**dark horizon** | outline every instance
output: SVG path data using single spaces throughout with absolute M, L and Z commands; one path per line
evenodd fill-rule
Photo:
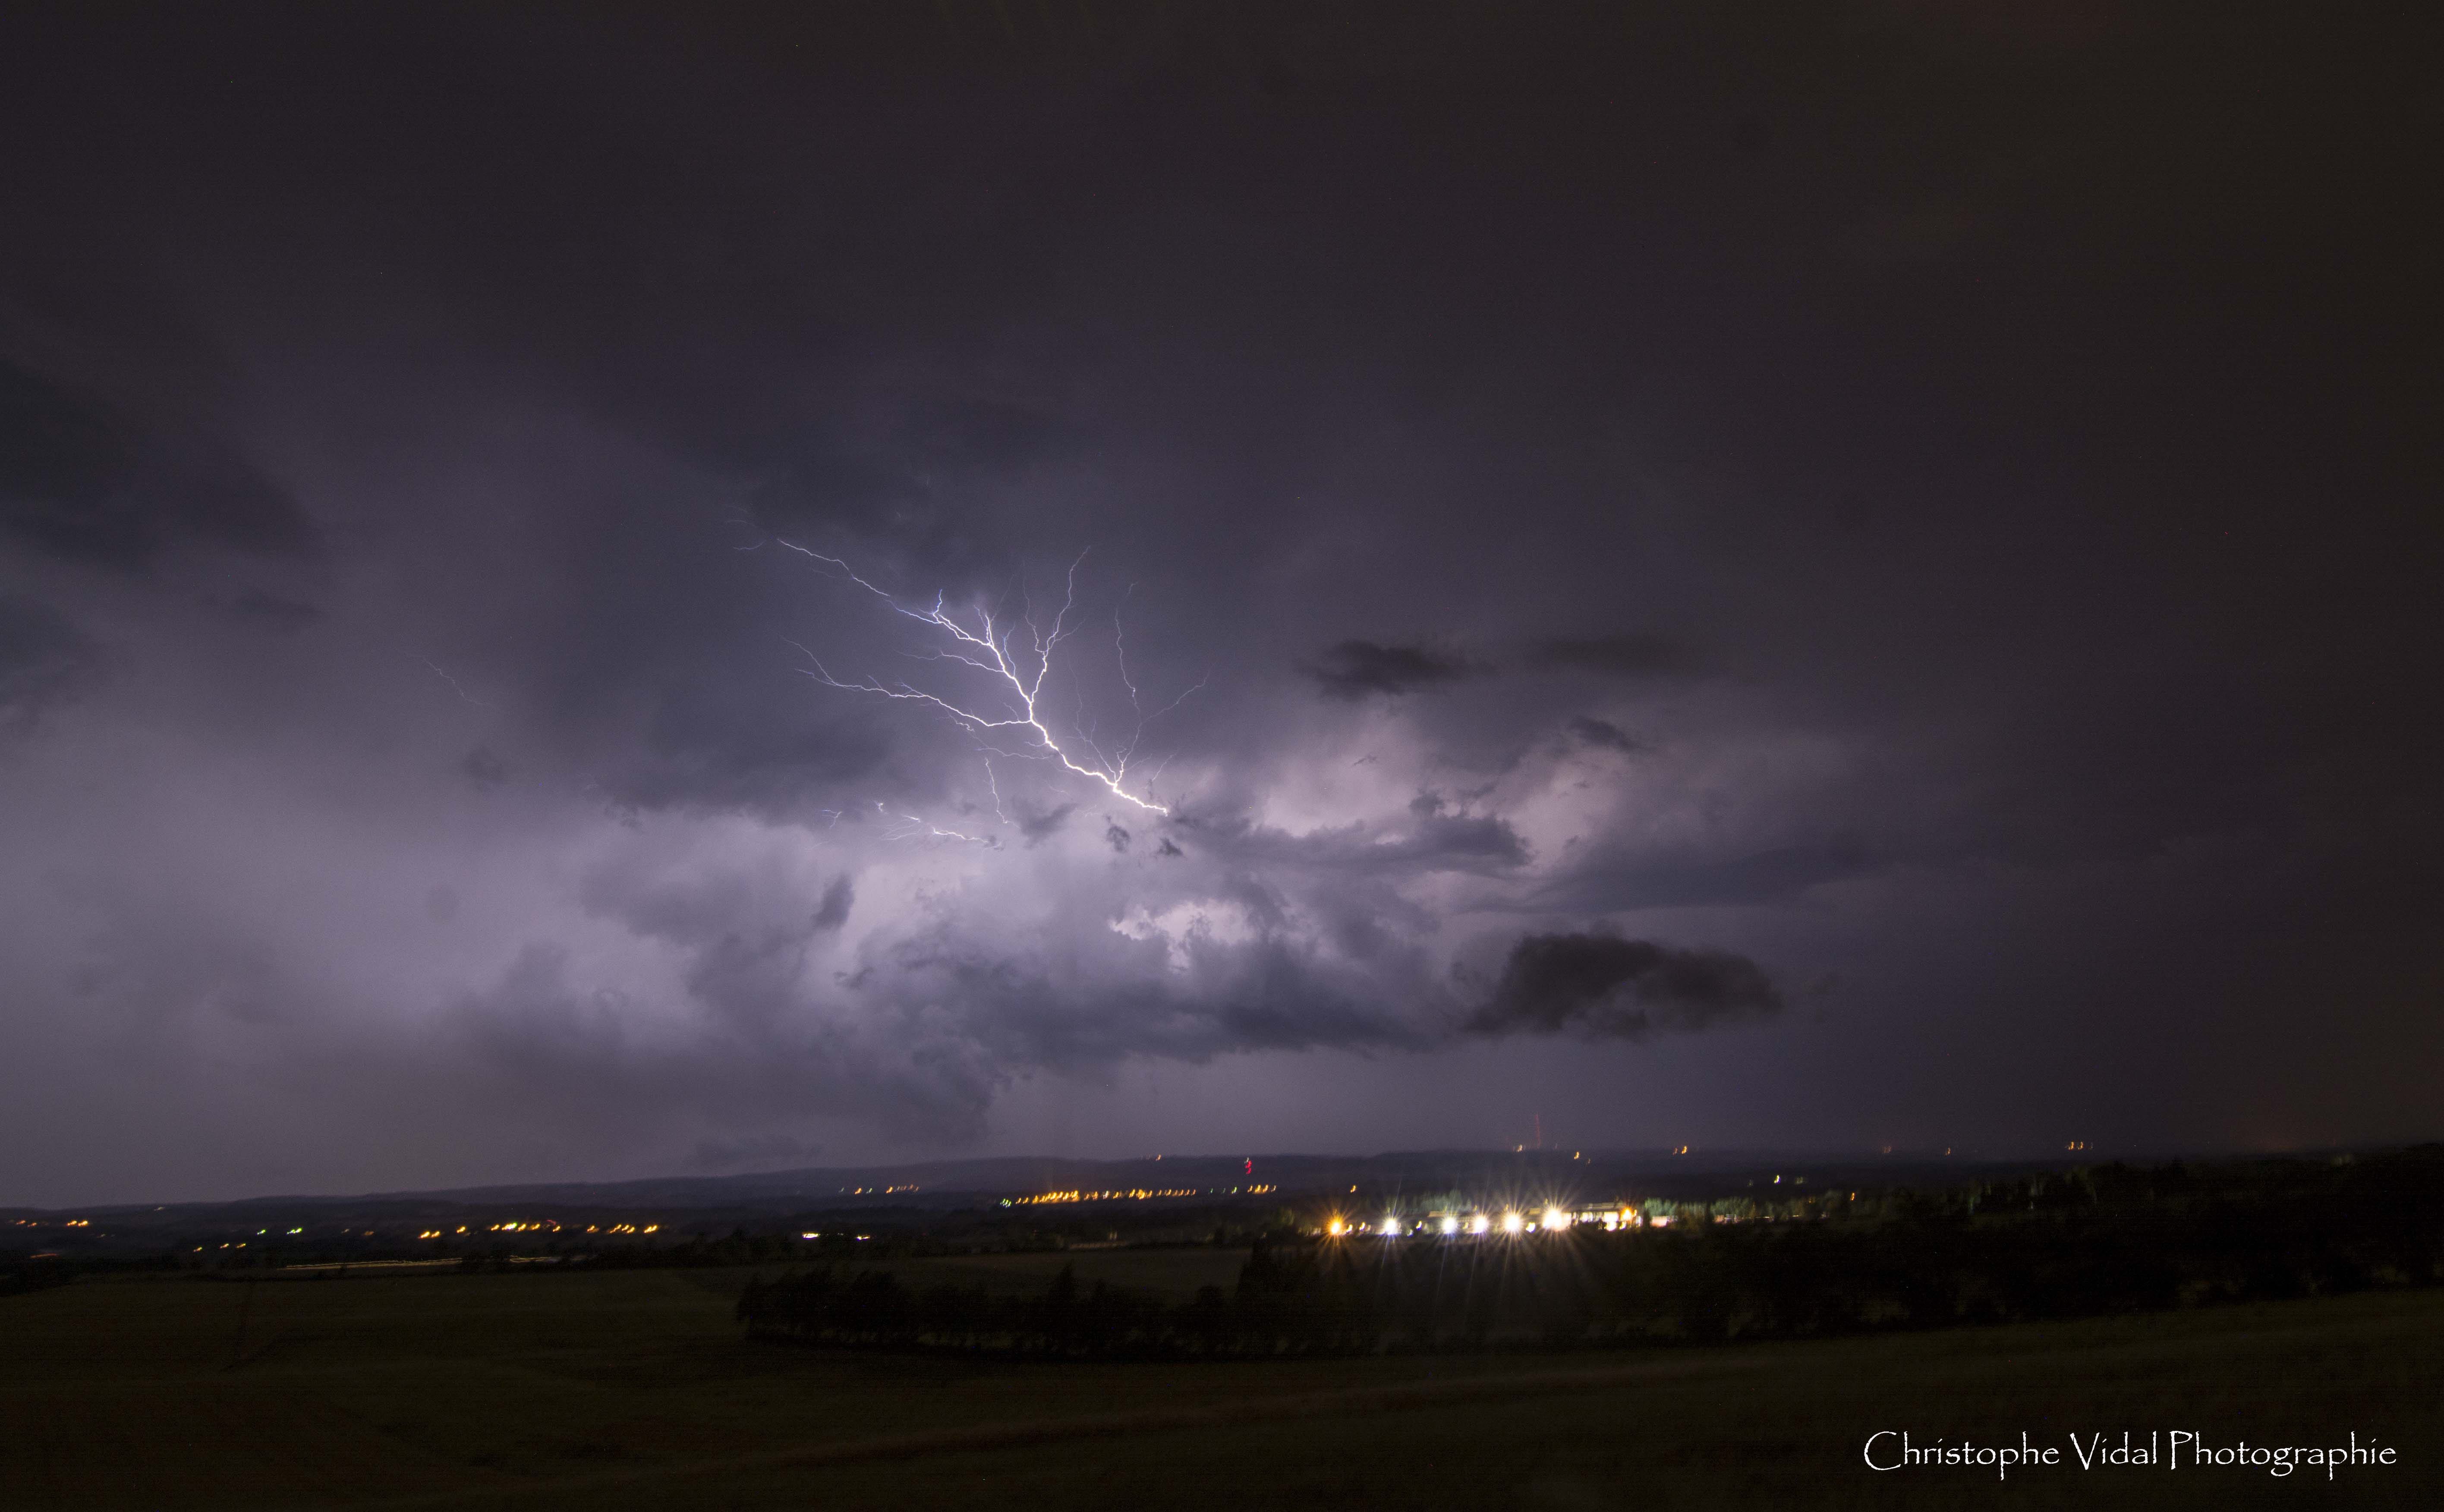
M 1362 1152 L 1250 1152 L 1198 1154 L 1063 1156 L 1026 1153 L 730 1171 L 715 1174 L 683 1171 L 594 1180 L 535 1179 L 458 1187 L 197 1195 L 162 1204 L 141 1199 L 37 1206 L 0 1204 L 0 1213 L 94 1214 L 308 1204 L 451 1200 L 582 1205 L 620 1195 L 662 1191 L 658 1206 L 676 1209 L 738 1201 L 763 1184 L 861 1174 L 878 1181 L 947 1171 L 954 1185 L 894 1194 L 902 1206 L 924 1207 L 908 1197 L 961 1198 L 1016 1188 L 983 1182 L 990 1169 L 1056 1171 L 1176 1164 L 1185 1166 L 1255 1161 L 1262 1178 L 1267 1163 L 1290 1163 L 1307 1175 L 1270 1178 L 1313 1182 L 1315 1170 L 1565 1156 L 1583 1159 L 1590 1170 L 1635 1168 L 1657 1174 L 1682 1171 L 1692 1181 L 1776 1166 L 1797 1171 L 1889 1169 L 1894 1186 L 1939 1191 L 1953 1171 L 1959 1180 L 1996 1173 L 2106 1167 L 2210 1166 L 2370 1156 L 2436 1149 L 2438 1140 L 2274 1150 L 2148 1149 L 2009 1152 L 1962 1148 L 1852 1148 L 1694 1147 L 1680 1154 L 1672 1147 L 1585 1147 L 1576 1152 L 1553 1148 L 1468 1147 Z M 1312 1197 L 1317 1188 L 1282 1187 L 1285 1197 Z
M 66 1205 L 224 1191 L 411 1189 L 1001 1155 L 1246 1147 L 1601 1146 L 2243 1152 L 2371 1148 L 2438 1137 L 2444 814 L 2433 792 L 2444 554 L 2432 43 L 2384 17 L 1846 4 L 1758 17 L 1611 7 L 1022 7 L 16 9 L 0 35 L 0 1204 Z

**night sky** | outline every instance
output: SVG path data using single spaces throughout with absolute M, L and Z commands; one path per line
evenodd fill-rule
M 2437 738 L 2443 57 L 2384 8 L 1593 7 L 945 3 L 808 8 L 11 8 L 0 45 L 0 1201 L 60 1204 L 735 1171 L 957 1155 L 1362 1151 L 1549 1144 L 2157 1153 L 2433 1138 L 2443 1051 Z M 1038 722 L 988 663 L 1005 644 Z

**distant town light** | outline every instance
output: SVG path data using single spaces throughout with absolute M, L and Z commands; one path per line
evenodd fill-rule
M 1395 1216 L 1387 1216 L 1382 1221 L 1380 1232 L 1387 1237 L 1397 1237 L 1402 1231 L 1398 1219 Z
M 1440 1221 L 1440 1231 L 1445 1235 L 1452 1235 L 1457 1233 L 1459 1228 L 1459 1223 L 1455 1217 L 1446 1216 Z
M 1502 1222 L 1503 1230 L 1508 1234 L 1519 1234 L 1525 1230 L 1525 1220 L 1522 1214 L 1515 1212 L 1505 1213 Z

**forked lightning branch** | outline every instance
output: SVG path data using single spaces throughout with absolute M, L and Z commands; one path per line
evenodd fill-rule
M 999 622 L 990 606 L 975 604 L 965 622 L 946 606 L 946 597 L 938 594 L 932 607 L 915 611 L 853 570 L 846 562 L 774 537 L 784 546 L 829 567 L 886 603 L 895 612 L 937 633 L 938 640 L 917 655 L 922 659 L 954 664 L 987 675 L 1007 697 L 999 710 L 972 706 L 901 680 L 886 683 L 870 675 L 855 681 L 837 677 L 811 649 L 799 645 L 812 666 L 806 674 L 831 688 L 930 706 L 969 732 L 987 754 L 1053 762 L 1143 811 L 1167 816 L 1172 810 L 1150 795 L 1129 790 L 1129 769 L 1149 723 L 1175 709 L 1203 684 L 1194 685 L 1162 709 L 1147 714 L 1128 673 L 1118 617 L 1114 618 L 1115 655 L 1136 721 L 1127 739 L 1107 751 L 1087 729 L 1073 725 L 1057 738 L 1045 711 L 1045 686 L 1060 646 L 1078 633 L 1070 621 L 1076 606 L 1075 579 L 1084 552 L 1067 569 L 1063 604 L 1047 629 L 1040 628 L 1028 613 L 1014 625 Z

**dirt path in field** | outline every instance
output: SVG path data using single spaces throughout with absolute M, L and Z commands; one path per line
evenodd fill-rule
M 1198 1406 L 988 1424 L 879 1438 L 833 1442 L 739 1455 L 677 1461 L 564 1478 L 539 1478 L 504 1485 L 377 1503 L 383 1508 L 509 1504 L 540 1495 L 615 1488 L 756 1470 L 910 1459 L 941 1454 L 1029 1447 L 1049 1444 L 1219 1427 L 1308 1416 L 1378 1413 L 1740 1373 L 1759 1369 L 1761 1360 L 1665 1361 L 1602 1369 L 1473 1375 L 1466 1378 L 1254 1396 Z

